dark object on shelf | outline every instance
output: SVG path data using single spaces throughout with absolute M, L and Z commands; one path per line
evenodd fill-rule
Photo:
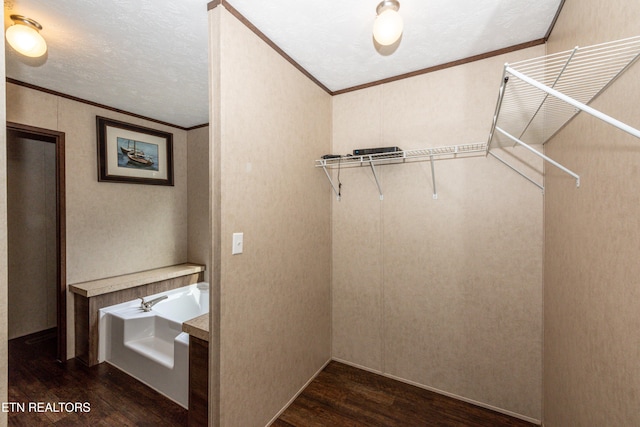
M 381 147 L 377 148 L 371 148 L 353 149 L 353 156 L 359 156 L 376 154 L 387 153 L 394 153 L 402 151 L 399 147 Z
M 342 156 L 340 155 L 330 154 L 326 154 L 321 157 L 323 159 L 332 159 L 339 158 Z

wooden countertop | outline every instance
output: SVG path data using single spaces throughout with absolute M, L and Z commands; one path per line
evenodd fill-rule
M 85 297 L 91 297 L 118 291 L 144 285 L 150 283 L 166 280 L 201 272 L 205 270 L 205 266 L 194 264 L 186 263 L 177 265 L 155 269 L 129 274 L 90 281 L 83 282 L 69 285 L 69 291 Z
M 182 323 L 182 331 L 187 333 L 192 336 L 208 342 L 209 340 L 209 314 L 207 313 Z

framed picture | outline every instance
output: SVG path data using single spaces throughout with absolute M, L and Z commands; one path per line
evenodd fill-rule
M 174 186 L 173 166 L 173 134 L 96 116 L 98 151 L 98 181 Z

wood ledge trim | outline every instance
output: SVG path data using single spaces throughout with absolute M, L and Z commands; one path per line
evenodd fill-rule
M 177 265 L 127 274 L 95 280 L 72 284 L 69 285 L 69 291 L 87 298 L 102 295 L 161 281 L 203 272 L 206 266 L 194 264 L 186 263 Z

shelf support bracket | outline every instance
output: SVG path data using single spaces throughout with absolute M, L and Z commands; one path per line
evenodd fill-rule
M 572 51 L 561 70 L 559 71 L 557 76 L 550 88 L 554 89 L 560 80 L 563 74 L 571 62 L 573 58 L 578 51 L 579 48 L 576 46 Z M 547 92 L 545 96 L 525 127 L 524 128 L 518 138 L 521 139 L 533 122 L 536 117 L 542 109 L 544 104 L 548 98 L 551 94 Z
M 371 156 L 369 156 L 369 164 L 375 179 L 378 189 L 380 197 L 380 200 L 383 200 L 383 193 L 376 170 L 374 166 L 373 160 Z
M 535 185 L 543 192 L 544 192 L 544 187 L 534 180 L 512 166 L 507 162 L 501 158 L 491 151 L 488 154 L 490 155 L 515 172 L 530 182 Z
M 337 189 L 326 167 L 327 166 L 323 164 L 322 167 L 329 181 L 336 196 L 336 200 L 339 201 L 341 200 L 340 192 Z
M 496 107 L 494 114 L 493 119 L 486 150 L 486 154 L 489 154 L 493 137 L 497 123 L 498 117 L 500 113 L 507 85 L 509 78 L 506 74 L 506 71 L 508 67 L 506 63 L 503 69 L 502 82 L 499 91 L 499 95 Z
M 499 127 L 496 126 L 496 130 L 517 144 L 525 148 L 537 156 L 540 157 L 558 168 L 576 179 L 576 187 L 580 187 L 580 176 L 547 156 L 515 137 L 510 134 Z
M 435 176 L 435 172 L 433 154 L 430 154 L 430 162 L 432 179 L 433 187 L 433 199 L 437 199 L 438 198 L 436 186 Z

